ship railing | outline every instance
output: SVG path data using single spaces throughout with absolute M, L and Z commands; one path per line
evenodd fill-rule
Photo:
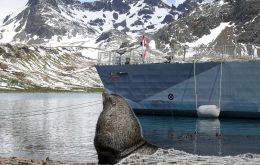
M 210 46 L 190 47 L 184 46 L 172 52 L 171 58 L 167 58 L 172 60 L 169 61 L 171 62 L 191 62 L 195 60 L 199 62 L 212 61 L 239 61 L 260 60 L 260 45 L 248 45 L 242 44 L 240 45 L 232 45 L 216 46 L 208 47 Z
M 98 56 L 98 65 L 125 65 L 130 64 L 135 65 L 139 64 L 156 63 L 164 63 L 162 62 L 166 60 L 165 59 L 164 55 L 159 53 L 153 52 L 149 52 L 149 54 L 146 59 L 144 59 L 144 55 L 142 51 L 140 50 L 134 50 L 121 52 L 117 50 L 118 51 L 99 51 Z
M 136 64 L 159 63 L 177 63 L 175 62 L 182 63 L 191 62 L 195 60 L 198 62 L 213 61 L 245 61 L 260 60 L 260 45 L 249 45 L 241 44 L 239 45 L 229 45 L 219 46 L 217 45 L 209 47 L 209 46 L 190 47 L 184 46 L 177 49 L 172 50 L 170 53 L 164 54 L 158 51 L 153 50 L 149 50 L 147 57 L 144 61 L 144 59 L 142 50 L 136 50 L 124 51 L 126 50 L 99 51 L 98 56 L 98 65 L 115 65 Z
M 247 59 L 256 60 L 260 58 L 260 45 L 252 45 L 246 44 L 248 45 L 243 44 L 243 45 L 236 46 L 232 45 L 225 45 L 223 48 L 223 54 L 227 56 L 228 54 L 231 59 Z

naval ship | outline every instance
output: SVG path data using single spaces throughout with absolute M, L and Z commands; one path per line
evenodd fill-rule
M 213 54 L 214 58 L 210 59 L 205 55 L 200 56 L 201 53 L 186 59 L 172 61 L 173 58 L 169 58 L 163 57 L 159 60 L 155 61 L 152 57 L 145 62 L 143 62 L 142 54 L 130 52 L 104 52 L 99 54 L 98 65 L 96 65 L 96 69 L 107 92 L 114 93 L 124 96 L 136 114 L 157 115 L 169 115 L 198 116 L 197 111 L 200 106 L 207 105 L 215 105 L 220 111 L 219 117 L 244 118 L 260 118 L 260 61 L 259 59 L 260 51 L 259 47 L 254 46 L 250 54 L 247 48 L 247 55 L 242 55 L 243 51 L 238 51 L 237 48 L 232 49 L 232 52 L 236 51 L 235 55 L 226 54 L 228 51 L 215 54 L 211 52 L 206 55 Z M 226 46 L 223 50 L 227 50 Z

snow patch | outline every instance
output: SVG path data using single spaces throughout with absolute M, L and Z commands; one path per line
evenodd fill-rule
M 197 47 L 201 45 L 207 45 L 215 40 L 221 33 L 225 28 L 230 27 L 231 27 L 230 22 L 226 22 L 228 23 L 222 23 L 217 27 L 216 28 L 211 30 L 210 33 L 210 34 L 202 36 L 201 38 L 194 42 L 190 43 L 185 43 L 187 46 L 192 47 Z
M 18 33 L 20 32 L 16 32 L 15 33 L 15 29 L 20 25 L 20 22 L 18 21 L 13 21 L 10 23 L 9 24 L 3 23 L 3 19 L 2 18 L 0 25 L 0 43 L 8 43 L 12 41 L 13 41 L 14 36 Z M 20 8 L 14 12 L 10 15 L 9 20 L 16 18 L 14 17 L 16 16 L 26 8 L 27 8 L 27 6 L 23 6 L 25 7 Z M 24 29 L 27 22 L 27 19 L 26 22 L 22 28 L 21 27 L 20 33 L 21 32 L 23 28 Z M 27 17 L 28 19 L 28 16 Z
M 7 87 L 9 85 L 5 82 L 0 82 L 0 87 Z
M 13 22 L 9 24 L 10 25 L 5 26 L 4 31 L 3 29 L 4 33 L 2 33 L 2 40 L 1 38 L 0 42 L 4 43 L 8 43 L 12 41 L 14 37 L 17 33 L 16 31 L 15 33 L 15 28 L 19 26 L 17 23 Z
M 156 44 L 154 40 L 151 40 L 149 43 L 149 47 L 154 50 L 156 49 Z

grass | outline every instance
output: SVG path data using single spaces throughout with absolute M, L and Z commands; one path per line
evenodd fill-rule
M 73 72 L 77 67 L 82 60 L 84 60 L 83 56 L 75 54 L 76 53 L 68 54 L 69 53 L 61 54 L 59 53 L 59 49 L 51 49 L 43 47 L 35 47 L 35 51 L 28 48 L 28 46 L 15 46 L 10 44 L 6 44 L 0 47 L 0 53 L 2 52 L 7 57 L 3 57 L 15 65 L 21 65 L 25 68 L 28 68 L 23 71 L 14 71 L 13 66 L 5 64 L 0 62 L 0 71 L 4 73 L 0 78 L 0 92 L 90 92 L 102 92 L 105 90 L 100 87 L 85 87 L 82 85 L 69 84 L 69 82 L 64 83 L 69 87 L 68 89 L 56 88 L 46 87 L 40 86 L 33 82 L 38 80 L 34 77 L 32 79 L 34 80 L 29 79 L 30 74 L 35 74 L 40 77 L 45 81 L 48 82 L 48 79 L 52 79 L 49 74 L 49 70 L 45 71 L 46 67 L 53 66 L 58 69 L 57 75 L 60 76 L 59 73 L 60 70 L 64 70 L 68 72 Z M 41 49 L 45 52 L 44 55 L 39 55 Z M 100 84 L 101 84 L 99 79 L 95 80 L 93 77 L 93 80 Z M 8 48 L 9 55 L 3 47 Z M 59 78 L 53 78 L 53 81 L 57 81 Z M 1 83 L 5 83 L 3 87 L 1 87 Z M 36 67 L 32 72 L 30 68 L 33 68 Z M 65 73 L 63 76 L 64 77 L 68 76 Z M 87 63 L 89 66 L 88 60 L 83 66 Z M 78 78 L 73 76 L 72 78 Z M 81 76 L 81 73 L 78 74 Z
M 70 89 L 56 88 L 44 87 L 33 84 L 28 83 L 21 81 L 23 80 L 12 79 L 6 80 L 8 79 L 3 80 L 0 79 L 2 82 L 6 82 L 8 85 L 8 89 L 0 87 L 0 92 L 36 92 L 58 92 L 81 92 L 92 93 L 96 92 L 101 93 L 105 91 L 104 88 L 100 87 L 75 87 Z

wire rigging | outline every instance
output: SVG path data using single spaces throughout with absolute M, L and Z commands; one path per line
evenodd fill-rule
M 197 86 L 196 71 L 196 57 L 195 55 L 194 64 L 194 70 L 193 68 L 194 72 L 194 86 L 195 100 L 196 106 L 195 104 L 196 108 L 196 112 L 198 109 L 198 99 L 197 90 Z

